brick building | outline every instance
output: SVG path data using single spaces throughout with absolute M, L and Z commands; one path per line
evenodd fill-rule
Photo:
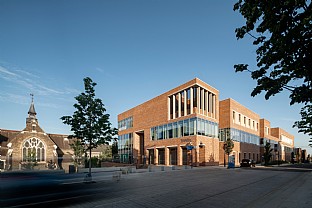
M 217 165 L 219 162 L 219 147 L 218 132 L 219 110 L 219 91 L 196 78 L 188 82 L 146 102 L 118 115 L 119 140 L 118 146 L 121 162 L 163 165 Z
M 71 155 L 72 151 L 69 145 L 68 135 L 53 134 L 49 134 L 44 131 L 40 126 L 36 117 L 36 113 L 33 100 L 28 111 L 28 116 L 26 119 L 26 126 L 22 131 L 16 130 L 12 130 L 0 129 L 0 170 L 10 170 L 23 169 L 27 163 L 31 160 L 36 160 L 37 164 L 36 169 L 47 169 L 47 163 L 51 162 L 56 165 L 57 168 L 68 168 L 68 166 L 71 161 Z
M 260 161 L 259 128 L 259 124 L 260 116 L 242 105 L 233 99 L 230 98 L 225 100 L 220 101 L 220 119 L 219 124 L 220 132 L 219 136 L 220 140 L 220 164 L 227 163 L 227 157 L 224 153 L 223 145 L 227 138 L 231 138 L 234 142 L 234 147 L 233 151 L 231 155 L 234 161 L 236 166 L 238 166 L 242 159 L 252 159 L 256 161 Z
M 236 101 L 230 98 L 219 102 L 219 91 L 205 83 L 199 79 L 196 78 L 188 82 L 129 110 L 118 115 L 118 126 L 119 130 L 118 149 L 121 161 L 125 163 L 153 164 L 158 165 L 216 165 L 223 164 L 228 162 L 223 149 L 224 142 L 229 136 L 234 142 L 234 147 L 231 157 L 237 167 L 243 158 L 252 159 L 259 162 L 262 160 L 264 143 L 268 141 L 275 150 L 273 160 L 280 159 L 290 161 L 290 155 L 293 150 L 294 136 L 279 128 L 271 128 L 268 120 L 260 118 L 258 114 L 245 107 Z

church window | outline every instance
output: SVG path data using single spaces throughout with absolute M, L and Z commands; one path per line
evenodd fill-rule
M 45 161 L 45 153 L 46 151 L 44 143 L 39 139 L 37 138 L 30 138 L 25 141 L 22 148 L 22 153 L 23 161 L 26 162 L 35 161 L 39 162 L 41 161 Z

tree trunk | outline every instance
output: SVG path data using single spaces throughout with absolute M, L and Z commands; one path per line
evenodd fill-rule
M 92 164 L 91 157 L 92 159 L 91 154 L 91 147 L 89 150 L 90 155 L 88 156 L 90 157 L 89 160 L 89 177 L 91 177 L 91 168 Z

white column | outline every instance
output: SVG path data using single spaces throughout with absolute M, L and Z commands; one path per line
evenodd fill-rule
M 206 108 L 205 106 L 206 110 L 206 116 L 208 116 L 208 91 L 206 91 L 205 96 L 206 104 Z
M 190 91 L 190 114 L 193 114 L 193 89 L 191 86 Z
M 197 94 L 197 112 L 195 113 L 200 113 L 200 97 L 201 93 L 200 92 L 201 90 L 200 89 L 202 88 L 198 87 L 196 92 Z
M 170 105 L 171 107 L 170 97 L 168 97 L 168 120 L 170 120 Z
M 184 116 L 188 115 L 187 114 L 187 92 L 188 91 L 184 90 Z
M 212 113 L 212 93 L 209 93 L 209 98 L 208 96 L 209 104 L 209 112 Z M 211 115 L 212 115 L 212 114 L 211 113 Z
M 175 119 L 175 102 L 176 98 L 175 100 L 175 95 L 172 95 L 173 109 L 173 113 L 172 111 L 173 115 L 173 119 Z
M 178 93 L 178 117 L 181 117 L 181 93 Z
M 213 95 L 213 109 L 212 107 L 213 113 L 213 117 L 216 118 L 216 95 Z
M 205 93 L 204 95 L 204 89 L 201 89 L 201 114 L 204 115 L 204 103 L 205 95 L 204 97 Z

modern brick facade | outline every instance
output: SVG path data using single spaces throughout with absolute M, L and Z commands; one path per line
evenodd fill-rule
M 123 162 L 136 162 L 141 164 L 184 165 L 188 164 L 199 165 L 215 165 L 219 163 L 219 150 L 218 131 L 219 109 L 219 91 L 196 78 L 184 84 L 150 100 L 123 113 L 118 115 L 119 129 L 119 152 Z
M 233 99 L 229 98 L 220 102 L 220 119 L 219 123 L 220 133 L 219 135 L 220 139 L 220 164 L 224 164 L 224 162 L 228 163 L 228 159 L 224 152 L 223 146 L 225 141 L 229 136 L 234 142 L 234 146 L 233 151 L 231 155 L 235 160 L 235 165 L 238 166 L 242 159 L 251 159 L 256 161 L 260 161 L 259 128 L 259 124 L 260 116 L 242 105 Z
M 224 142 L 229 136 L 234 142 L 234 148 L 231 154 L 231 160 L 235 160 L 235 165 L 238 166 L 243 158 L 251 159 L 261 163 L 263 154 L 263 145 L 265 141 L 269 141 L 273 149 L 275 146 L 279 151 L 280 158 L 274 156 L 273 159 L 290 160 L 290 151 L 293 151 L 294 137 L 285 131 L 279 128 L 271 128 L 269 120 L 261 119 L 259 115 L 230 98 L 219 102 L 219 91 L 205 83 L 199 79 L 196 78 L 188 82 L 131 109 L 118 115 L 119 140 L 118 144 L 119 154 L 121 158 L 121 162 L 130 163 L 165 165 L 217 165 L 229 162 L 223 148 Z

